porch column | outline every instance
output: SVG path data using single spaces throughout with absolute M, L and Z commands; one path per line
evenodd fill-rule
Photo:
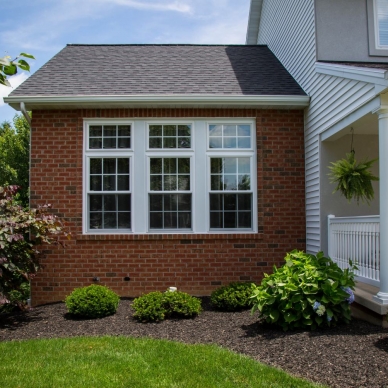
M 388 194 L 388 109 L 381 109 L 377 111 L 379 122 L 379 171 L 380 203 L 380 291 L 372 298 L 380 304 L 388 304 L 388 202 L 387 198 Z

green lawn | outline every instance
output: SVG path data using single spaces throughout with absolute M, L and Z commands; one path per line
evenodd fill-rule
M 314 387 L 319 386 L 302 380 L 294 378 L 279 370 L 260 364 L 249 358 L 212 345 L 188 345 L 164 340 L 142 339 L 135 339 L 127 337 L 80 337 L 68 339 L 35 340 L 0 343 L 0 384 L 2 388 L 21 387 L 25 388 L 64 387 L 111 387 L 150 388 L 166 387 L 170 388 L 243 387 L 277 387 L 281 388 Z

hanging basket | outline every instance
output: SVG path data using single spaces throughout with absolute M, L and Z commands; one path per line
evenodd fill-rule
M 338 184 L 333 193 L 340 191 L 343 196 L 350 202 L 354 199 L 358 205 L 360 201 L 365 202 L 369 205 L 374 196 L 374 191 L 372 185 L 372 181 L 379 181 L 378 177 L 374 176 L 370 170 L 373 164 L 378 159 L 370 160 L 371 161 L 366 160 L 358 163 L 355 158 L 355 154 L 353 149 L 351 153 L 346 154 L 346 158 L 331 163 L 329 175 L 331 184 L 332 183 Z

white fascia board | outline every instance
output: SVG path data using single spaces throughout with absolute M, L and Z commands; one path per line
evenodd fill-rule
M 256 45 L 257 43 L 260 23 L 262 6 L 263 0 L 251 0 L 250 4 L 250 8 L 248 22 L 246 37 L 246 45 Z
M 315 64 L 315 69 L 317 73 L 333 76 L 355 80 L 373 84 L 380 85 L 388 87 L 388 71 L 386 70 L 374 68 L 368 68 L 327 63 L 317 62 Z
M 52 107 L 56 106 L 64 108 L 69 107 L 76 107 L 80 108 L 101 105 L 113 107 L 125 107 L 154 106 L 152 105 L 164 106 L 168 105 L 181 106 L 199 105 L 204 106 L 231 106 L 242 107 L 246 106 L 271 107 L 304 107 L 308 106 L 310 100 L 308 96 L 302 96 L 286 95 L 282 96 L 276 95 L 210 95 L 172 95 L 152 95 L 98 96 L 11 96 L 3 98 L 5 102 L 17 109 L 22 101 L 28 109 L 48 106 Z

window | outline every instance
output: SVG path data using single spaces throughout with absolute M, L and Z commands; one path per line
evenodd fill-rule
M 385 0 L 368 0 L 368 22 L 369 44 L 369 51 L 370 55 L 375 56 L 388 56 L 388 2 Z
M 209 122 L 205 120 L 134 120 L 130 122 L 123 120 L 96 120 L 85 120 L 84 173 L 84 233 L 229 233 L 257 231 L 257 197 L 255 140 L 252 120 L 241 119 L 234 121 L 224 119 L 220 122 Z

